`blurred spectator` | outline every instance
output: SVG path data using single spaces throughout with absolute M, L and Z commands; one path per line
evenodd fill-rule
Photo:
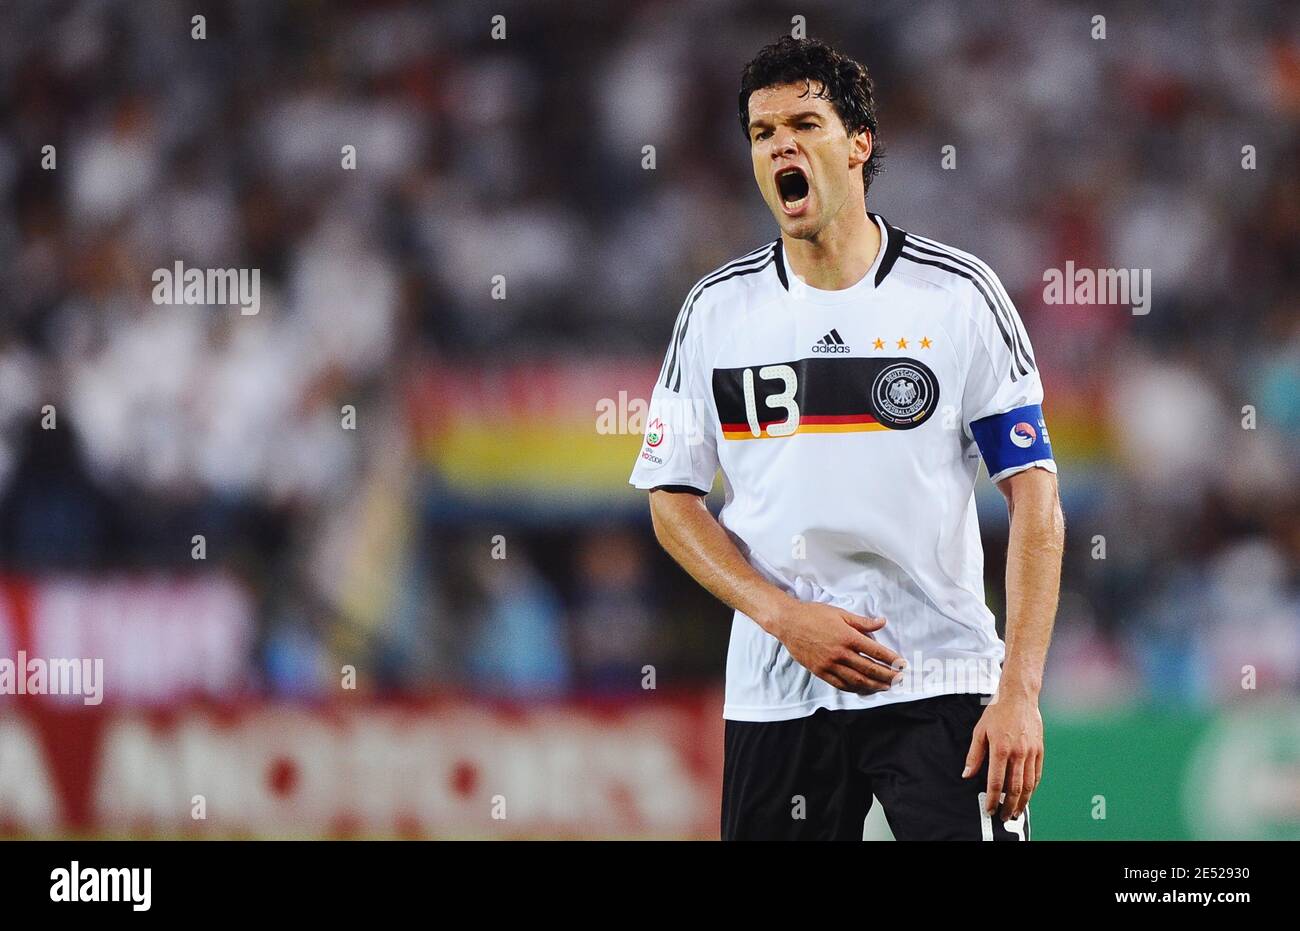
M 633 692 L 642 688 L 646 665 L 655 666 L 663 652 L 656 643 L 655 630 L 656 599 L 647 577 L 647 568 L 640 545 L 628 532 L 606 530 L 593 533 L 580 543 L 578 555 L 578 577 L 573 624 L 575 657 L 584 687 L 603 692 Z
M 472 560 L 470 568 L 481 599 L 475 615 L 466 664 L 467 683 L 476 690 L 518 697 L 561 694 L 570 684 L 571 674 L 566 653 L 561 606 L 548 584 L 538 574 L 518 543 L 499 560 L 486 553 Z

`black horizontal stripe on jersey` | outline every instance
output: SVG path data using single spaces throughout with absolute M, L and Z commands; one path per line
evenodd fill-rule
M 1016 371 L 1018 367 L 1021 375 L 1028 374 L 1017 354 L 1014 342 L 1006 327 L 997 307 L 981 282 L 970 273 L 949 263 L 930 260 L 910 253 L 911 244 L 901 253 L 901 258 L 922 265 L 935 267 L 970 281 L 981 295 L 993 315 L 999 330 L 1011 356 L 1010 376 L 1013 382 L 1019 380 Z
M 680 391 L 682 372 L 680 349 L 688 329 L 693 311 L 699 298 L 708 288 L 736 277 L 756 273 L 762 270 L 772 261 L 775 251 L 770 245 L 767 252 L 752 259 L 751 264 L 736 268 L 737 262 L 725 267 L 701 282 L 691 297 L 674 343 L 673 354 L 673 361 L 665 387 L 669 387 L 674 391 Z
M 940 387 L 934 373 L 924 363 L 909 357 L 839 357 L 834 358 L 816 357 L 775 364 L 787 366 L 795 371 L 794 403 L 798 406 L 802 423 L 821 418 L 845 418 L 855 422 L 879 422 L 890 429 L 910 429 L 923 423 L 938 406 Z M 712 387 L 720 424 L 726 433 L 730 427 L 750 430 L 744 390 L 744 371 L 752 370 L 756 416 L 760 425 L 785 421 L 790 413 L 781 403 L 769 404 L 768 399 L 777 396 L 787 388 L 787 381 L 781 377 L 763 378 L 759 373 L 767 365 L 759 365 L 713 369 Z M 909 424 L 882 421 L 872 401 L 872 391 L 878 376 L 895 366 L 908 366 L 926 374 L 931 389 L 926 406 Z
M 768 243 L 732 261 L 703 277 L 692 287 L 682 305 L 676 318 L 670 338 L 670 343 L 657 382 L 669 388 L 671 374 L 675 371 L 679 332 L 689 311 L 698 295 L 716 277 L 747 263 L 766 257 L 767 251 L 772 248 L 772 244 Z
M 1022 364 L 1022 375 L 1025 364 L 1030 369 L 1036 369 L 1036 364 L 1028 348 L 1027 334 L 1022 338 L 1018 317 L 1009 297 L 986 264 L 976 259 L 961 256 L 949 247 L 930 239 L 913 235 L 909 238 L 908 247 L 913 251 L 946 258 L 978 276 L 996 300 L 1003 313 L 1003 317 L 1010 330 Z

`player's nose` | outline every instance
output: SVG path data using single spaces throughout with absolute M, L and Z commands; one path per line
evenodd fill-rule
M 792 131 L 778 129 L 775 134 L 772 150 L 772 159 L 775 161 L 793 156 L 797 151 Z

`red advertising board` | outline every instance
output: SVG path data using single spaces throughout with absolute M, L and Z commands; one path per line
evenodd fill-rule
M 154 711 L 66 706 L 31 696 L 0 700 L 0 834 L 11 836 L 289 837 L 574 838 L 717 837 L 722 741 L 721 696 L 713 692 L 670 695 L 649 692 L 626 700 L 505 705 L 462 696 L 393 703 L 342 699 L 328 708 L 281 704 L 201 705 Z

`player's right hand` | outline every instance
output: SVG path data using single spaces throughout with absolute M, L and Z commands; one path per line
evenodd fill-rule
M 877 642 L 869 635 L 885 626 L 885 619 L 860 616 L 829 604 L 797 602 L 784 611 L 771 631 L 786 648 L 793 658 L 819 678 L 844 691 L 866 694 L 887 690 L 900 679 L 906 663 L 898 654 Z

